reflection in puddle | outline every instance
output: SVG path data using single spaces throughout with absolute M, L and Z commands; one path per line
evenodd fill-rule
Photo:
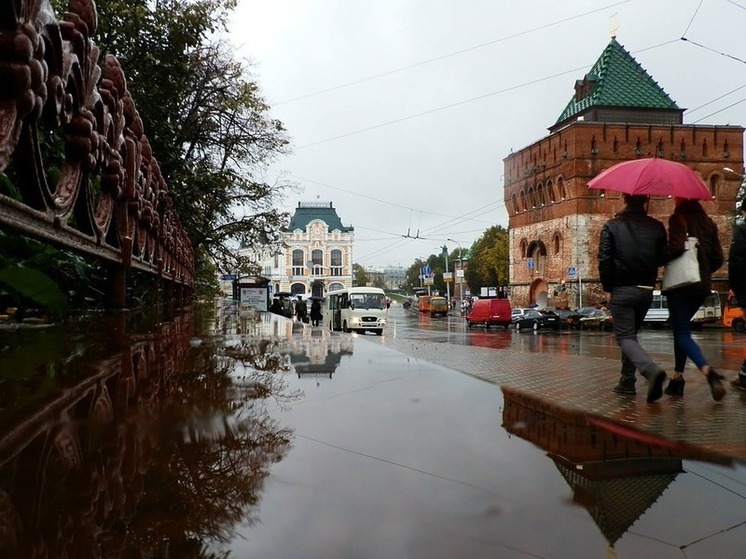
M 239 523 L 256 523 L 263 484 L 271 464 L 281 460 L 290 448 L 292 434 L 268 414 L 266 401 L 287 402 L 299 396 L 289 391 L 281 373 L 291 369 L 289 336 L 293 326 L 264 315 L 214 314 L 209 308 L 203 317 L 187 314 L 169 322 L 157 322 L 148 329 L 126 334 L 125 318 L 64 329 L 5 340 L 0 395 L 0 557 L 196 557 L 232 538 Z M 228 337 L 208 335 L 200 328 L 219 326 Z
M 683 470 L 682 460 L 689 459 L 731 465 L 730 459 L 689 445 L 660 438 L 575 410 L 568 409 L 526 393 L 503 387 L 504 404 L 503 413 L 503 426 L 507 431 L 535 444 L 546 451 L 573 492 L 572 502 L 586 509 L 611 547 L 623 536 L 648 509 L 652 507 L 667 488 Z

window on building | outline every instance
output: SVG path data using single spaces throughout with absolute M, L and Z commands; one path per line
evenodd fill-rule
M 560 198 L 561 202 L 567 198 L 565 186 L 563 177 L 560 176 L 557 181 L 558 194 Z
M 330 276 L 342 276 L 343 274 L 342 251 L 338 249 L 333 249 L 330 253 Z
M 527 198 L 528 198 L 529 209 L 532 209 L 536 207 L 536 200 L 535 193 L 533 187 L 529 187 L 528 192 Z
M 521 259 L 525 259 L 527 255 L 527 242 L 524 238 L 520 243 L 520 257 Z
M 319 249 L 313 249 L 311 255 L 313 275 L 324 275 L 323 266 L 323 251 Z
M 707 141 L 706 140 L 703 142 L 702 149 L 702 153 L 703 157 L 707 157 L 709 152 Z
M 546 186 L 546 197 L 549 203 L 553 204 L 556 200 L 556 197 L 553 184 L 552 181 L 547 181 Z
M 526 211 L 528 207 L 526 197 L 525 191 L 521 191 L 520 195 L 521 205 L 521 211 Z
M 304 259 L 304 254 L 303 250 L 297 249 L 292 251 L 292 276 L 300 276 L 304 275 L 305 266 Z
M 519 213 L 519 208 L 517 196 L 514 192 L 511 197 L 512 208 L 514 213 L 517 214 Z
M 553 251 L 555 256 L 560 254 L 561 248 L 561 238 L 559 234 L 560 233 L 555 233 L 553 240 Z
M 709 177 L 709 187 L 710 193 L 714 196 L 716 195 L 718 184 L 719 186 L 720 180 L 720 176 L 716 173 L 715 173 Z
M 545 196 L 544 187 L 540 182 L 537 186 L 536 193 L 536 198 L 537 206 L 540 207 L 544 207 L 545 205 Z

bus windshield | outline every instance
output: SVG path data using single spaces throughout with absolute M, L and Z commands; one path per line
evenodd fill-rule
M 385 296 L 377 293 L 351 293 L 349 300 L 351 309 L 357 308 L 374 309 L 382 309 L 386 308 Z

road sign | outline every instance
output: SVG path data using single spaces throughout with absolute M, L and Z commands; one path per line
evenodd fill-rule
M 426 265 L 422 267 L 422 274 L 426 276 L 430 275 L 431 271 L 431 268 L 427 265 Z
M 573 280 L 577 278 L 577 271 L 575 267 L 569 267 L 568 270 L 567 275 L 568 279 Z
M 233 274 L 222 274 L 221 276 L 221 280 L 224 281 L 233 281 L 237 279 L 237 275 Z

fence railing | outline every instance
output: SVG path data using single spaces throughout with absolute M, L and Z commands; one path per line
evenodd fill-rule
M 3 0 L 0 4 L 0 226 L 106 262 L 111 281 L 108 296 L 110 306 L 125 307 L 125 274 L 128 269 L 138 269 L 162 279 L 169 291 L 177 287 L 181 293 L 191 291 L 194 281 L 194 252 L 173 205 L 173 199 L 152 152 L 121 67 L 115 57 L 107 56 L 99 66 L 99 50 L 92 40 L 98 22 L 93 0 L 71 0 L 61 22 L 56 19 L 47 0 Z

